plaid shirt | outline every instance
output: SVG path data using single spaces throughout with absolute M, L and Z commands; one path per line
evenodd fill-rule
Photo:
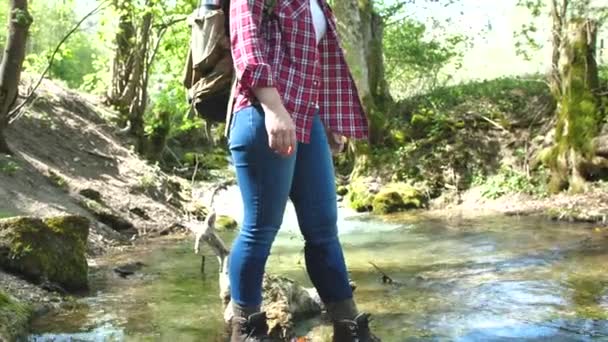
M 236 111 L 250 105 L 255 97 L 251 89 L 259 87 L 276 87 L 286 108 L 292 116 L 296 127 L 296 138 L 300 141 L 308 144 L 314 115 L 318 109 L 325 126 L 334 132 L 355 139 L 366 138 L 368 133 L 368 123 L 352 76 L 347 66 L 339 40 L 334 16 L 326 0 L 319 1 L 327 19 L 327 32 L 318 45 L 310 8 L 310 0 L 277 0 L 272 15 L 268 16 L 264 13 L 264 0 L 231 0 L 230 21 L 231 47 L 238 80 L 233 110 Z

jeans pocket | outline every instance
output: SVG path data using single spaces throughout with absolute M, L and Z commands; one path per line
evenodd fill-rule
M 247 107 L 235 113 L 231 125 L 231 131 L 229 139 L 229 149 L 232 151 L 243 151 L 248 149 L 252 144 L 255 131 L 254 127 L 252 127 L 252 123 L 255 109 L 254 107 Z

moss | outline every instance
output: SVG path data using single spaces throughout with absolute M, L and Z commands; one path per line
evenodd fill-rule
M 0 173 L 5 174 L 9 176 L 13 176 L 22 168 L 14 161 L 12 156 L 6 156 L 0 155 Z
M 222 216 L 224 215 L 217 217 L 216 224 L 216 229 L 219 230 L 234 230 L 238 228 L 238 223 L 232 218 L 228 216 Z
M 65 178 L 55 172 L 49 169 L 48 174 L 48 178 L 51 183 L 55 186 L 63 190 L 67 190 L 68 188 L 68 184 Z
M 415 209 L 423 207 L 425 203 L 425 196 L 417 189 L 409 185 L 402 183 L 392 183 L 383 188 L 376 196 L 375 194 L 372 204 L 374 214 L 386 214 L 393 213 L 409 209 Z
M 12 298 L 0 290 L 0 341 L 14 341 L 24 337 L 27 331 L 29 322 L 33 314 L 33 310 L 31 306 L 21 303 Z
M 89 223 L 87 218 L 75 216 L 64 216 L 42 220 L 37 218 L 21 217 L 0 220 L 0 249 L 6 253 L 0 253 L 0 266 L 10 271 L 18 273 L 34 281 L 40 282 L 46 280 L 57 283 L 68 290 L 79 290 L 87 288 L 88 267 L 86 260 L 86 243 L 88 235 Z
M 556 192 L 568 187 L 571 192 L 584 191 L 586 187 L 585 182 L 578 169 L 583 161 L 592 158 L 594 154 L 592 141 L 598 134 L 604 115 L 600 106 L 600 102 L 594 92 L 597 87 L 597 69 L 595 65 L 594 57 L 587 43 L 588 29 L 584 22 L 572 22 L 576 23 L 570 35 L 571 39 L 566 46 L 566 53 L 570 58 L 569 63 L 563 65 L 561 72 L 563 85 L 562 95 L 560 99 L 561 107 L 558 113 L 558 120 L 556 128 L 556 141 L 555 152 L 547 156 L 547 161 L 552 170 L 551 191 Z
M 356 178 L 349 186 L 347 198 L 347 202 L 350 207 L 358 212 L 362 212 L 369 211 L 373 208 L 372 204 L 374 196 L 370 191 L 367 184 L 363 178 Z

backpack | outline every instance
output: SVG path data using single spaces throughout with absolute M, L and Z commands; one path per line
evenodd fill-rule
M 190 45 L 184 72 L 183 84 L 186 88 L 188 93 L 188 100 L 194 112 L 203 119 L 213 122 L 226 122 L 231 119 L 227 114 L 232 112 L 232 102 L 233 96 L 232 91 L 235 86 L 236 80 L 230 46 L 229 31 L 229 14 L 230 0 L 221 0 L 221 6 L 202 5 L 202 0 L 197 9 L 186 19 L 192 29 Z M 273 12 L 277 0 L 265 0 L 264 11 L 267 16 Z

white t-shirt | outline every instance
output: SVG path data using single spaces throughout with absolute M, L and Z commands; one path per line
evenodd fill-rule
M 327 30 L 327 23 L 325 15 L 317 0 L 310 0 L 310 4 L 313 21 L 314 26 L 317 40 L 318 44 L 324 36 Z

